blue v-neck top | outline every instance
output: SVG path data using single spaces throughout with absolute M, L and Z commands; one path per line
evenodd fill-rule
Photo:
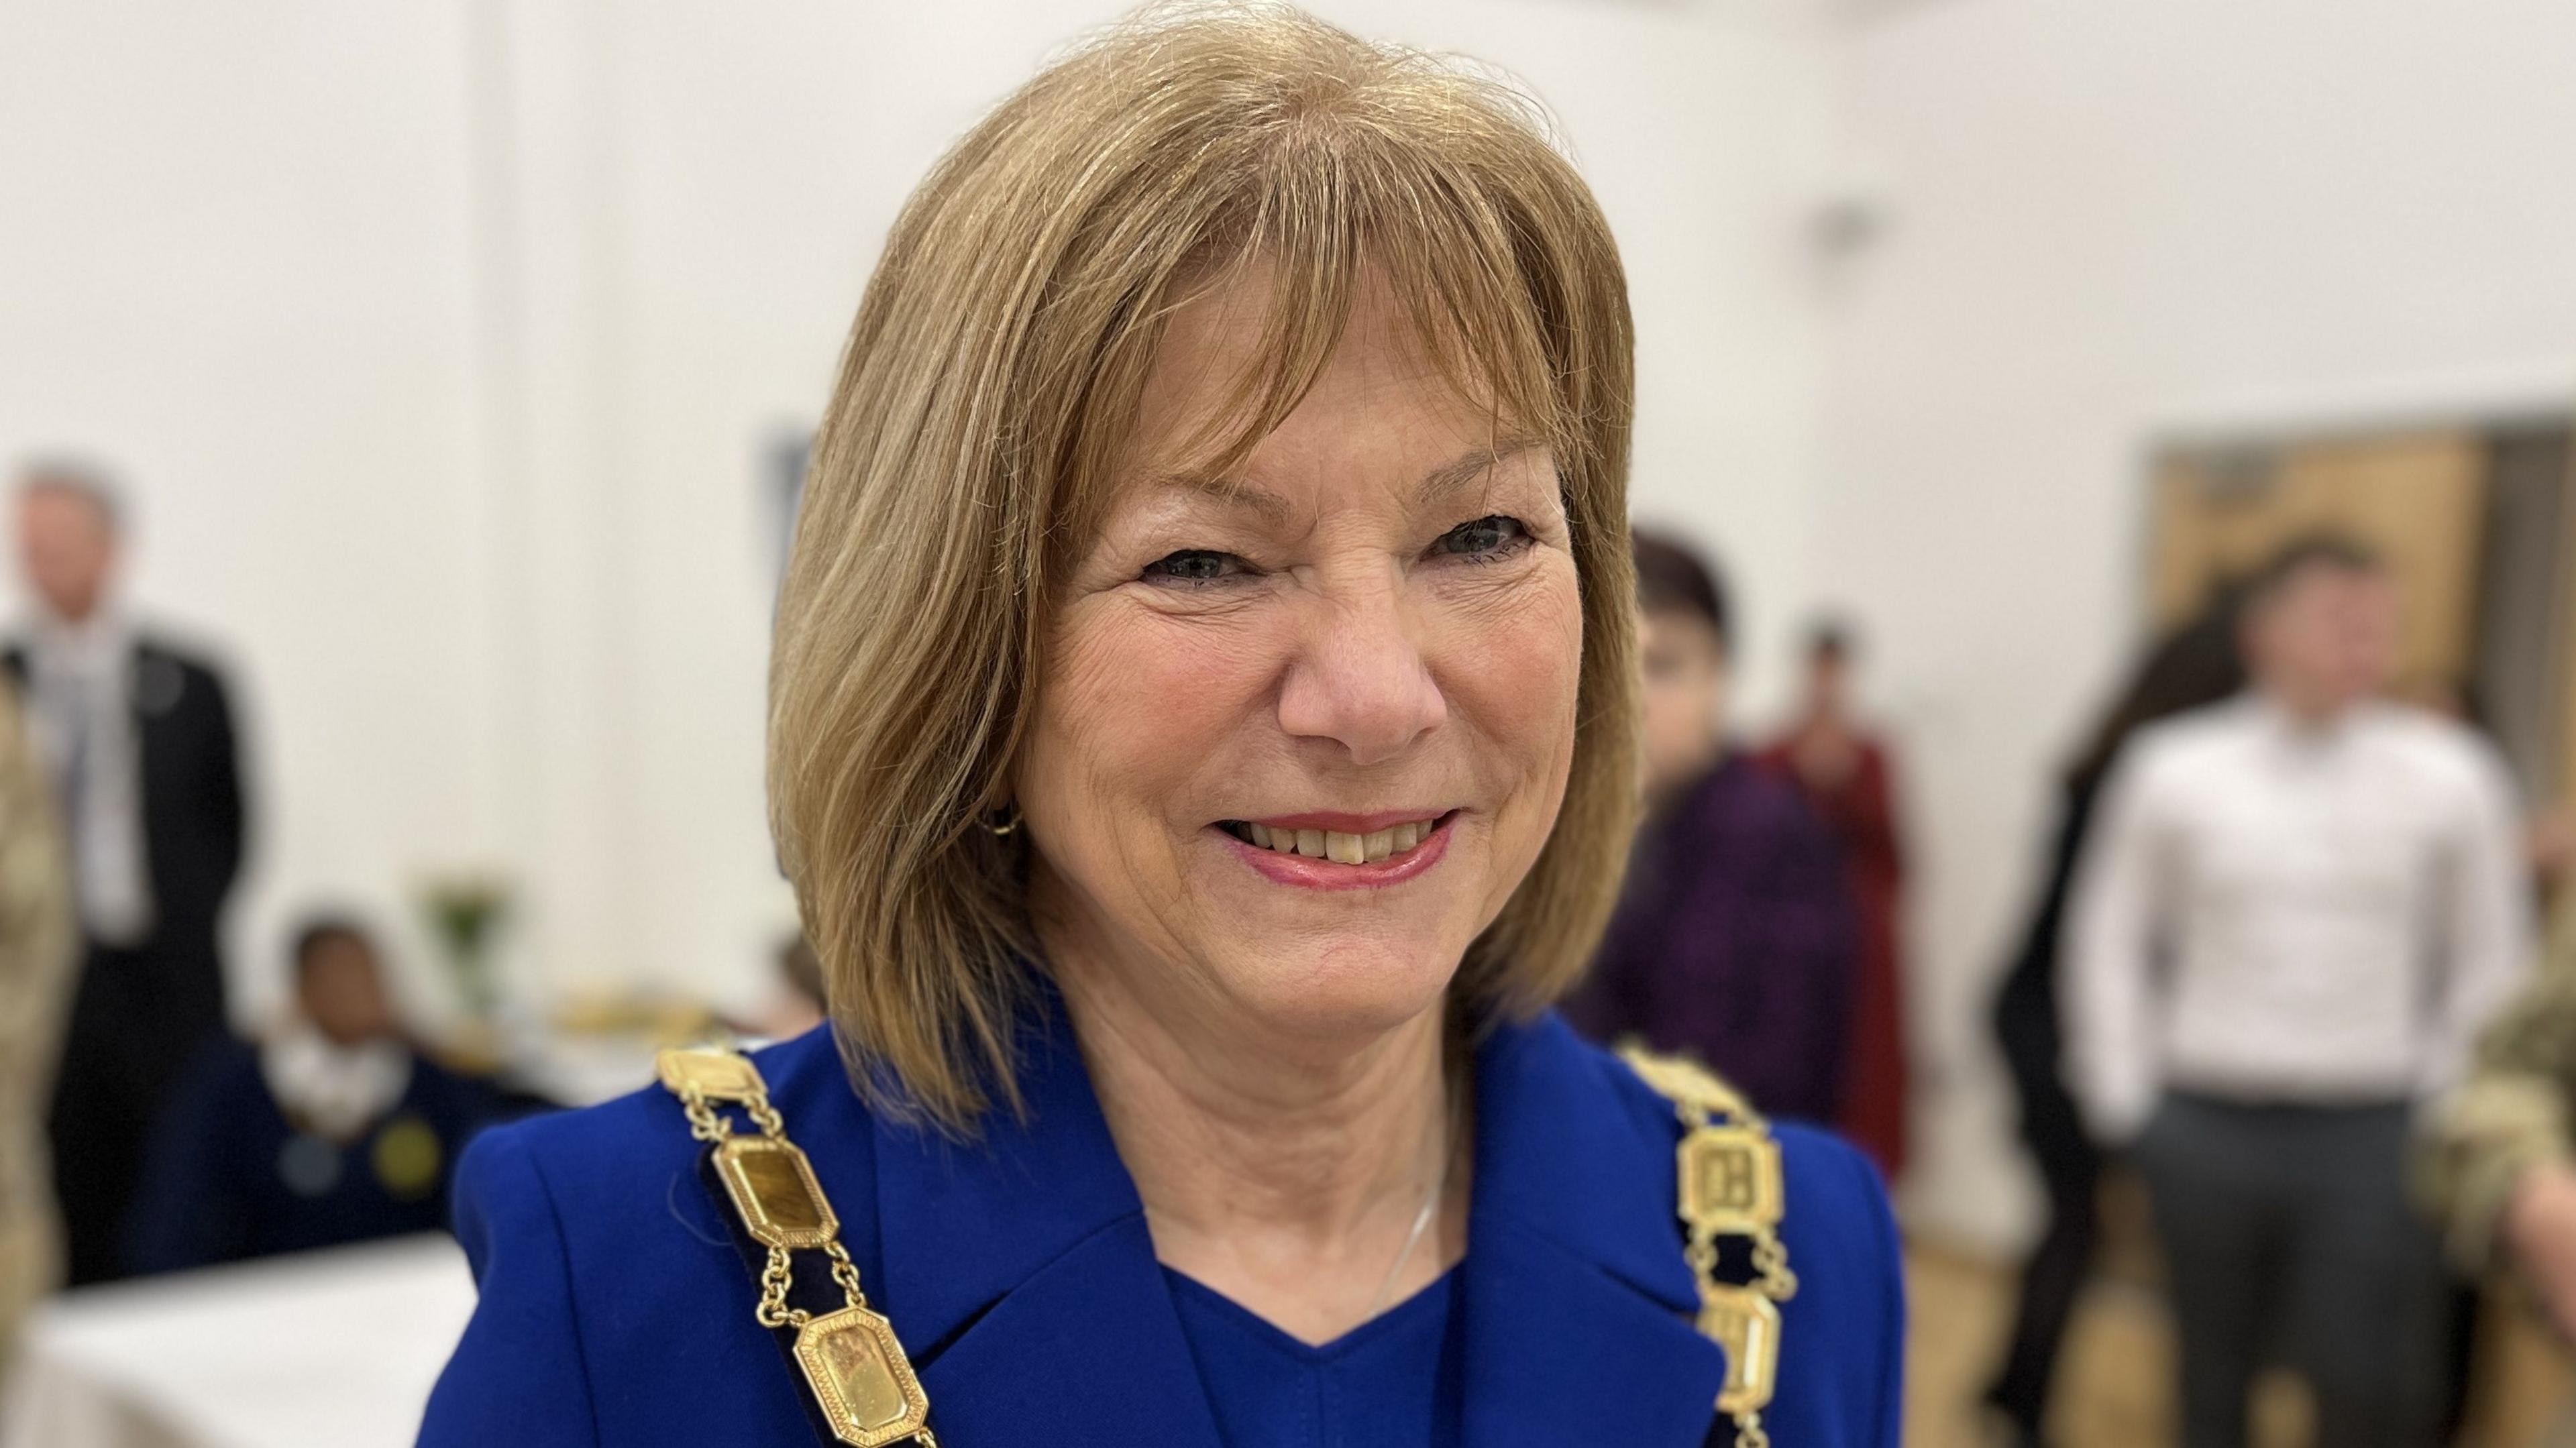
M 1221 1294 L 1168 1267 L 1165 1271 L 1181 1327 L 1205 1388 L 1224 1448 L 1454 1448 L 1459 1442 L 1462 1377 L 1453 1318 L 1454 1270 L 1406 1301 L 1326 1345 L 1305 1344 Z

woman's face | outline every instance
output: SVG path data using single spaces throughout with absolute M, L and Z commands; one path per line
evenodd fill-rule
M 1237 471 L 1220 480 L 1189 474 L 1180 460 L 1258 344 L 1261 294 L 1238 289 L 1205 296 L 1172 318 L 1106 518 L 1056 603 L 1033 728 L 1015 785 L 1035 851 L 1031 904 L 1051 952 L 1121 973 L 1148 998 L 1313 1036 L 1390 1028 L 1437 1003 L 1468 945 L 1494 919 L 1539 854 L 1558 812 L 1572 756 L 1582 635 L 1578 581 L 1553 462 L 1544 447 L 1497 433 L 1489 414 L 1452 396 L 1391 305 L 1364 301 L 1316 387 Z

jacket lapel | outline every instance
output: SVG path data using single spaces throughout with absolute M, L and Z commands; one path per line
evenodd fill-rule
M 1131 1181 L 1115 1149 L 1060 1009 L 1024 1035 L 1021 1085 L 1031 1112 L 1027 1123 L 992 1117 L 981 1141 L 962 1145 L 914 1127 L 877 1120 L 875 1145 L 882 1302 L 921 1375 L 943 1441 L 964 1445 L 1044 1441 L 1065 1448 L 1130 1448 L 1139 1443 L 1217 1448 L 1218 1434 Z
M 1026 1124 L 995 1117 L 971 1145 L 879 1118 L 873 1126 L 880 1266 L 871 1292 L 914 1358 L 944 1440 L 960 1445 L 1044 1441 L 1062 1448 L 1217 1448 L 1220 1438 L 1132 1184 L 1112 1141 L 1059 1007 L 1025 1036 L 1021 1083 L 1031 1110 Z M 1673 1215 L 1675 1132 L 1668 1107 L 1551 1016 L 1532 1026 L 1498 1029 L 1478 1053 L 1476 1176 L 1459 1297 L 1466 1448 L 1561 1448 L 1570 1442 L 1698 1448 L 1712 1426 L 1724 1355 L 1690 1324 L 1697 1297 Z
M 1674 1214 L 1676 1132 L 1669 1109 L 1613 1061 L 1581 1045 L 1552 1013 L 1533 1026 L 1502 1028 L 1481 1049 L 1477 1071 L 1476 1179 L 1462 1283 L 1464 1381 L 1463 1436 L 1467 1448 L 1551 1448 L 1568 1443 L 1616 1443 L 1644 1448 L 1698 1448 L 1716 1420 L 1714 1401 L 1725 1374 L 1723 1353 L 1691 1325 L 1697 1299 Z

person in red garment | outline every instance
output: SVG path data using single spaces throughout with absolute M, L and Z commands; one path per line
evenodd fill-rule
M 1847 1084 L 1836 1128 L 1868 1154 L 1891 1181 L 1905 1162 L 1907 1078 L 1899 917 L 1903 865 L 1888 747 L 1854 716 L 1850 682 L 1854 646 L 1848 626 L 1829 620 L 1812 629 L 1807 648 L 1804 702 L 1792 726 L 1764 753 L 1763 760 L 1795 784 L 1840 843 L 1861 923 L 1861 947 L 1849 1020 Z

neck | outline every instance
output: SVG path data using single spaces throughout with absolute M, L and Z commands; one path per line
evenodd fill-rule
M 2271 681 L 2264 688 L 2265 696 L 2279 711 L 2304 730 L 2328 728 L 2349 711 L 2355 701 L 2337 691 L 2324 689 L 2306 689 L 2286 681 Z
M 1111 962 L 1051 947 L 1051 959 L 1108 1126 L 1144 1204 L 1158 1259 L 1312 1344 L 1329 1341 L 1433 1281 L 1463 1254 L 1466 1190 L 1445 1064 L 1443 1007 L 1438 1003 L 1393 1029 L 1347 1040 L 1281 1039 L 1278 1030 L 1231 1018 L 1221 1003 L 1142 992 Z M 1429 1229 L 1411 1238 L 1436 1184 L 1442 1186 Z
M 94 605 L 75 612 L 57 608 L 48 603 L 39 608 L 41 617 L 57 629 L 68 634 L 77 634 L 90 628 L 102 615 L 101 610 Z

